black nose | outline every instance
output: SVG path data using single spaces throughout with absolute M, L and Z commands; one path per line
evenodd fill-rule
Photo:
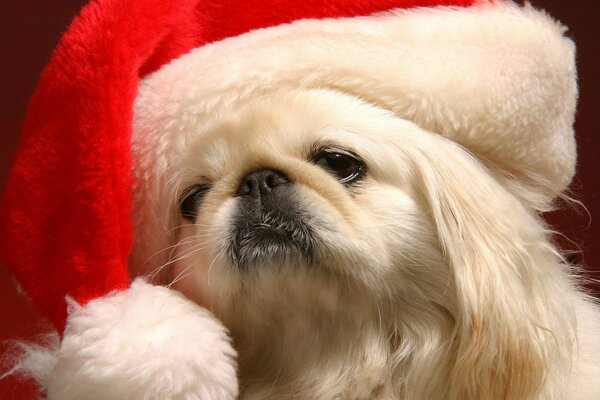
M 250 196 L 256 198 L 268 195 L 275 188 L 281 185 L 289 184 L 290 182 L 289 178 L 283 173 L 276 170 L 265 169 L 256 171 L 249 174 L 243 178 L 237 190 L 236 196 Z

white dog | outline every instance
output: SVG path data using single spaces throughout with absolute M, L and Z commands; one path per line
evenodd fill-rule
M 180 214 L 172 223 L 178 238 L 168 277 L 177 289 L 214 312 L 230 331 L 238 354 L 241 399 L 600 399 L 600 313 L 593 300 L 581 292 L 576 274 L 552 244 L 548 228 L 532 208 L 533 198 L 509 177 L 497 173 L 458 144 L 357 99 L 324 89 L 274 93 L 223 115 L 200 131 L 174 167 L 181 172 L 169 184 L 173 208 Z
M 0 240 L 23 287 L 62 333 L 44 347 L 23 345 L 26 355 L 8 374 L 25 370 L 34 376 L 51 400 L 173 399 L 201 400 L 600 400 L 600 307 L 581 289 L 581 279 L 553 245 L 551 233 L 538 214 L 567 188 L 575 172 L 576 153 L 573 126 L 577 95 L 575 48 L 564 27 L 542 12 L 510 1 L 358 1 L 290 2 L 278 8 L 276 2 L 92 1 L 61 41 L 31 103 L 23 140 L 6 197 L 7 234 Z

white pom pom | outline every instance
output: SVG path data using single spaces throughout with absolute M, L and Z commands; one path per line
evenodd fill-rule
M 95 300 L 83 307 L 75 303 L 71 303 L 65 333 L 58 355 L 58 360 L 48 382 L 48 399 L 72 400 L 79 399 L 93 400 L 120 399 L 187 399 L 218 400 L 235 399 L 238 393 L 234 351 L 223 325 L 206 310 L 185 298 L 180 293 L 137 280 L 132 285 L 130 289 Z

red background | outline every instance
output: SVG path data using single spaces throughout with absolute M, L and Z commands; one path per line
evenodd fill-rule
M 596 63 L 600 33 L 597 21 L 599 15 L 590 1 L 532 0 L 534 5 L 547 11 L 569 27 L 569 35 L 575 39 L 578 47 L 578 60 L 580 96 L 576 127 L 579 150 L 578 173 L 571 187 L 574 196 L 585 204 L 589 213 L 580 208 L 569 207 L 547 215 L 548 221 L 558 230 L 564 233 L 569 240 L 560 240 L 563 247 L 576 251 L 572 256 L 573 260 L 585 266 L 591 277 L 600 278 L 600 223 L 595 223 L 594 218 L 600 218 L 600 161 L 594 156 L 600 149 L 600 137 L 594 134 L 599 124 L 598 100 L 599 84 Z M 0 6 L 0 105 L 0 189 L 3 190 L 28 100 L 34 90 L 37 79 L 60 35 L 85 2 L 81 0 L 21 0 L 17 2 L 3 2 Z M 44 331 L 47 323 L 39 319 L 27 301 L 17 294 L 10 276 L 0 267 L 0 341 L 8 339 L 27 338 Z M 0 381 L 0 399 L 25 399 L 34 398 L 34 392 L 26 385 L 9 378 Z M 600 285 L 590 288 L 600 295 Z M 0 349 L 3 355 L 7 345 L 1 345 Z

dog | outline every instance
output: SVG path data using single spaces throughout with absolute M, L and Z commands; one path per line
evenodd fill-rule
M 233 110 L 227 110 L 199 130 L 172 167 L 179 172 L 166 182 L 173 240 L 169 261 L 153 272 L 167 284 L 213 312 L 229 330 L 238 354 L 241 399 L 451 399 L 600 399 L 600 312 L 596 302 L 581 289 L 581 279 L 552 243 L 550 231 L 532 205 L 532 196 L 512 177 L 502 173 L 455 142 L 353 96 L 326 89 L 284 91 L 258 97 Z

